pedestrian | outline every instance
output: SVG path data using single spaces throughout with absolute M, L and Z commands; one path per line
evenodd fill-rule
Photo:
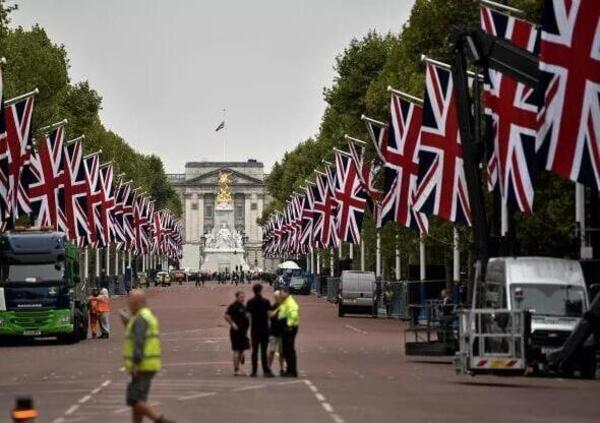
M 384 285 L 384 287 L 383 298 L 387 316 L 388 318 L 392 316 L 393 306 L 393 300 L 394 294 L 392 288 L 391 283 L 386 281 Z
M 298 377 L 297 366 L 297 356 L 295 348 L 295 341 L 298 331 L 300 315 L 299 314 L 299 307 L 296 301 L 289 293 L 289 289 L 286 285 L 281 291 L 282 301 L 277 310 L 278 315 L 278 319 L 283 320 L 285 323 L 282 339 L 282 348 L 284 357 L 286 364 L 286 371 L 282 376 L 289 377 Z
M 175 423 L 161 415 L 147 402 L 153 376 L 161 369 L 161 350 L 159 334 L 159 321 L 147 306 L 146 298 L 143 290 L 136 289 L 132 291 L 127 300 L 130 316 L 123 310 L 121 314 L 123 322 L 126 326 L 125 335 L 122 351 L 126 370 L 131 374 L 131 379 L 127 387 L 126 400 L 127 405 L 132 407 L 132 423 L 141 423 L 145 417 L 157 423 Z
M 93 288 L 91 294 L 88 298 L 87 304 L 88 302 L 89 319 L 90 329 L 92 338 L 96 338 L 98 336 L 99 328 L 98 304 L 99 302 L 98 295 L 99 297 L 99 291 L 97 288 Z
M 224 317 L 230 326 L 230 336 L 231 346 L 233 353 L 233 358 L 234 376 L 238 376 L 243 374 L 240 370 L 240 366 L 245 363 L 244 351 L 249 348 L 249 341 L 247 335 L 249 324 L 245 302 L 245 293 L 241 291 L 237 291 L 235 295 L 235 301 L 228 307 Z
M 110 299 L 108 289 L 102 288 L 98 297 L 97 311 L 100 323 L 101 334 L 99 338 L 109 338 L 110 330 L 110 324 L 109 320 L 110 314 Z
M 258 361 L 258 354 L 260 348 L 261 362 L 264 377 L 273 377 L 268 363 L 267 354 L 269 339 L 269 314 L 271 306 L 270 302 L 262 296 L 262 292 L 263 288 L 262 284 L 258 283 L 253 286 L 254 297 L 248 301 L 246 308 L 250 316 L 251 326 L 252 370 L 251 377 L 257 377 Z
M 278 356 L 279 364 L 280 376 L 284 376 L 284 360 L 282 346 L 282 337 L 285 326 L 284 320 L 278 318 L 278 308 L 281 303 L 281 292 L 277 289 L 273 294 L 274 301 L 271 307 L 270 316 L 269 342 L 268 349 L 268 363 L 269 367 L 273 372 L 273 363 L 276 355 Z

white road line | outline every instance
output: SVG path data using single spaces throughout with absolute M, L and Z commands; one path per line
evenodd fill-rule
M 207 392 L 203 393 L 199 393 L 190 395 L 182 396 L 178 398 L 176 398 L 180 401 L 184 401 L 198 398 L 202 398 L 216 395 L 216 392 Z
M 81 398 L 78 402 L 79 404 L 83 404 L 90 400 L 91 399 L 91 395 L 89 394 Z
M 343 418 L 337 414 L 336 414 L 334 409 L 332 405 L 328 402 L 326 402 L 325 396 L 318 392 L 318 388 L 308 379 L 302 379 L 307 386 L 313 393 L 315 397 L 334 422 L 335 423 L 345 423 Z
M 238 388 L 232 389 L 232 392 L 239 392 L 251 390 L 260 389 L 265 388 L 265 385 L 248 385 L 250 386 L 246 386 Z
M 368 332 L 364 330 L 360 329 L 348 324 L 345 325 L 346 328 L 358 333 L 363 334 L 368 334 Z
M 333 413 L 333 408 L 329 403 L 325 402 L 324 402 L 321 404 L 324 409 L 329 413 Z
M 76 405 L 73 405 L 68 409 L 65 411 L 65 415 L 67 415 L 67 416 L 72 414 L 79 409 L 79 405 L 75 404 Z

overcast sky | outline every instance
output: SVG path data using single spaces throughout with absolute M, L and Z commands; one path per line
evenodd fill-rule
M 102 119 L 107 127 L 118 133 L 135 148 L 144 153 L 155 153 L 163 159 L 168 172 L 182 172 L 186 161 L 223 160 L 225 144 L 227 160 L 259 159 L 268 167 L 299 142 L 317 132 L 324 107 L 321 90 L 332 83 L 334 58 L 353 37 L 360 37 L 370 30 L 398 32 L 408 17 L 413 0 L 161 0 L 18 0 L 20 10 L 12 15 L 13 24 L 28 27 L 37 22 L 45 28 L 54 42 L 64 44 L 70 56 L 72 81 L 88 80 L 103 97 Z M 214 132 L 223 117 L 226 108 L 226 131 Z

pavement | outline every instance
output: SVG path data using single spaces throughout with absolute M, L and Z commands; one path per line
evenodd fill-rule
M 225 308 L 232 300 L 237 287 L 208 284 L 201 289 L 188 285 L 149 289 L 150 305 L 161 321 L 164 369 L 154 380 L 150 399 L 163 413 L 179 422 L 303 422 L 318 423 L 399 422 L 595 422 L 600 421 L 600 381 L 592 381 L 526 377 L 456 376 L 449 360 L 406 358 L 403 353 L 403 322 L 397 320 L 355 316 L 339 318 L 335 306 L 316 296 L 299 296 L 301 323 L 298 339 L 299 368 L 301 373 L 299 379 L 234 377 L 230 360 L 228 329 L 223 319 Z M 122 370 L 120 351 L 123 329 L 116 312 L 111 315 L 112 333 L 108 340 L 88 340 L 75 345 L 59 345 L 53 342 L 0 347 L 0 411 L 0 422 L 9 421 L 8 415 L 17 395 L 31 395 L 40 412 L 39 423 L 117 423 L 130 421 L 129 409 L 123 404 L 127 376 Z M 124 298 L 115 298 L 112 305 L 115 311 L 125 305 Z M 250 285 L 242 287 L 250 293 Z

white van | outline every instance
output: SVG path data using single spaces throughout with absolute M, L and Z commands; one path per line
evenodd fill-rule
M 498 257 L 489 260 L 486 273 L 484 307 L 511 310 L 526 309 L 532 312 L 531 333 L 533 343 L 541 348 L 544 353 L 560 348 L 578 323 L 583 314 L 590 306 L 583 274 L 580 264 L 573 260 L 542 257 Z
M 376 278 L 374 272 L 367 272 L 348 270 L 342 272 L 338 289 L 338 311 L 339 317 L 343 317 L 347 313 L 365 313 L 370 314 L 377 318 Z

